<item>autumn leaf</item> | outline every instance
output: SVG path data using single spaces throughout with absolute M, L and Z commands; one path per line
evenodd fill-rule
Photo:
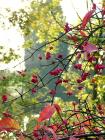
M 81 30 L 80 31 L 81 36 L 85 37 L 89 36 L 88 35 L 85 31 Z
M 50 105 L 48 105 L 41 111 L 40 116 L 38 119 L 38 122 L 41 122 L 45 120 L 50 118 L 53 114 L 55 112 L 55 108 L 52 104 L 52 106 Z
M 83 19 L 82 22 L 81 28 L 84 29 L 85 29 L 86 26 L 92 16 L 95 11 L 95 9 L 90 10 L 88 13 L 87 12 Z
M 87 121 L 84 121 L 82 125 L 88 127 L 86 126 L 90 126 L 92 124 L 90 120 L 85 120 Z
M 89 53 L 95 52 L 99 50 L 97 48 L 96 45 L 92 44 L 88 42 L 83 46 L 84 51 L 85 51 Z
M 13 119 L 8 117 L 9 118 L 4 118 L 1 120 L 0 121 L 0 131 L 11 131 L 15 129 L 15 130 L 20 129 L 19 125 L 17 121 Z
M 68 39 L 69 39 L 76 43 L 78 40 L 77 36 L 73 35 L 68 35 L 70 34 L 67 35 Z
M 92 9 L 95 10 L 96 10 L 96 4 L 94 2 L 93 5 Z

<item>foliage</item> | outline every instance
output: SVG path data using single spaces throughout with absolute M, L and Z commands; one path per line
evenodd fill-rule
M 24 45 L 31 50 L 33 45 L 33 41 L 41 43 L 41 46 L 35 49 L 25 61 L 29 60 L 38 50 L 41 53 L 38 56 L 39 64 L 44 59 L 48 64 L 41 67 L 47 68 L 50 67 L 50 70 L 42 77 L 40 70 L 35 69 L 29 73 L 27 70 L 18 71 L 16 75 L 16 80 L 11 84 L 18 87 L 16 90 L 19 96 L 11 96 L 14 94 L 2 94 L 1 103 L 1 118 L 0 125 L 1 137 L 5 138 L 10 135 L 7 129 L 17 129 L 12 131 L 14 137 L 20 140 L 22 139 L 43 140 L 60 140 L 58 139 L 67 140 L 92 139 L 105 139 L 105 84 L 105 41 L 104 37 L 105 35 L 104 31 L 105 25 L 105 8 L 103 3 L 101 8 L 92 2 L 92 8 L 86 14 L 82 20 L 78 25 L 74 26 L 66 22 L 64 26 L 64 21 L 62 21 L 62 17 L 61 10 L 59 6 L 59 0 L 53 0 L 55 1 L 37 2 L 32 2 L 31 9 L 28 14 L 27 11 L 20 9 L 22 10 L 18 12 L 14 12 L 12 17 L 9 19 L 14 25 L 17 20 L 24 34 L 27 39 Z M 53 49 L 53 45 L 56 49 L 61 42 L 68 44 L 69 55 L 64 56 Z M 65 90 L 63 94 L 65 94 L 71 100 L 65 102 L 61 99 L 57 97 L 58 91 L 62 86 Z M 49 90 L 48 84 L 51 82 L 52 86 Z M 33 32 L 37 37 L 35 38 L 32 37 Z M 1 84 L 5 78 L 1 77 Z M 27 115 L 28 121 L 24 119 Z M 52 17 L 52 12 L 56 13 Z M 19 88 L 23 90 L 19 91 Z M 6 130 L 8 133 L 4 133 Z M 6 82 L 9 84 L 11 82 Z M 8 122 L 5 124 L 6 120 Z M 74 96 L 75 102 L 73 99 Z
M 32 1 L 30 7 L 31 8 L 30 12 L 24 9 L 20 9 L 18 12 L 14 11 L 12 15 L 9 19 L 12 24 L 14 25 L 17 23 L 18 23 L 20 28 L 21 28 L 23 34 L 24 34 L 27 40 L 28 37 L 28 39 L 23 46 L 24 48 L 31 47 L 32 47 L 35 42 L 38 43 L 43 43 L 45 40 L 46 42 L 53 41 L 51 40 L 57 38 L 61 31 L 62 33 L 63 29 L 64 23 L 64 18 L 62 15 L 62 11 L 60 5 L 60 0 L 52 0 L 54 1 L 49 2 L 51 1 L 42 2 L 38 1 Z M 46 48 L 47 49 L 51 46 L 49 45 L 53 46 L 54 52 L 56 48 L 57 50 L 58 41 L 50 43 L 47 46 L 47 43 L 45 48 L 44 46 L 44 50 Z
M 8 53 L 6 49 L 6 53 L 4 47 L 2 46 L 0 46 L 0 51 L 1 57 L 0 58 L 0 62 L 7 63 L 8 63 L 19 58 L 19 55 L 15 53 L 15 52 L 11 47 L 8 51 Z

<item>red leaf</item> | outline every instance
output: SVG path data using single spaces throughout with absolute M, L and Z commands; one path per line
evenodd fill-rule
M 82 30 L 80 30 L 80 32 L 81 36 L 86 37 L 88 36 L 88 34 Z
M 88 41 L 83 47 L 84 51 L 88 52 L 89 53 L 95 52 L 99 50 L 97 48 L 94 44 L 90 44 Z
M 50 118 L 53 114 L 55 112 L 55 108 L 52 104 L 52 106 L 50 105 L 48 105 L 41 111 L 40 116 L 38 119 L 38 122 L 41 122 L 45 120 Z
M 70 34 L 67 35 L 68 39 L 72 40 L 73 42 L 77 42 L 78 40 L 77 36 L 73 35 L 68 35 Z
M 96 4 L 94 2 L 93 5 L 92 9 L 95 10 L 96 10 Z
M 69 24 L 67 22 L 64 27 L 65 33 L 69 32 L 71 29 Z
M 17 121 L 13 119 L 8 117 L 9 118 L 4 118 L 1 120 L 0 121 L 0 131 L 10 131 L 16 129 L 20 129 L 19 125 Z
M 87 13 L 86 14 L 83 19 L 82 22 L 81 28 L 84 29 L 86 26 L 88 22 L 92 16 L 95 11 L 95 9 L 94 9 L 92 10 L 91 10 Z

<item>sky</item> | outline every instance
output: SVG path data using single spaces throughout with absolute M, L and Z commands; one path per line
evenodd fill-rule
M 14 66 L 24 59 L 24 51 L 25 50 L 21 49 L 21 45 L 23 44 L 24 40 L 23 36 L 20 33 L 18 27 L 12 27 L 8 29 L 8 24 L 9 24 L 7 20 L 5 15 L 7 14 L 5 10 L 5 8 L 9 8 L 14 11 L 14 10 L 18 10 L 20 8 L 26 7 L 31 0 L 0 0 L 0 10 L 2 14 L 3 12 L 4 17 L 0 17 L 3 19 L 1 19 L 2 23 L 3 21 L 7 24 L 7 28 L 5 30 L 2 25 L 0 28 L 0 46 L 5 46 L 5 51 L 7 51 L 10 47 L 16 50 L 19 54 L 21 50 L 21 54 L 22 58 L 21 59 L 17 61 L 13 61 L 7 65 L 7 64 L 0 63 L 0 69 L 5 69 L 16 70 L 20 70 L 25 68 L 23 63 L 14 69 L 11 68 Z M 76 12 L 77 10 L 79 14 L 82 18 L 84 16 L 87 10 L 86 5 L 86 0 L 62 0 L 61 4 L 63 11 L 64 16 L 66 16 L 66 21 L 70 23 L 71 24 L 76 24 L 76 23 L 78 19 Z M 94 0 L 94 3 L 99 3 L 100 0 Z
M 0 28 L 0 46 L 4 46 L 5 48 L 5 52 L 7 52 L 8 48 L 12 48 L 17 51 L 15 52 L 18 54 L 20 54 L 21 51 L 21 59 L 20 59 L 16 61 L 10 61 L 12 62 L 8 64 L 0 63 L 0 68 L 1 70 L 6 69 L 8 69 L 12 71 L 17 70 L 24 69 L 25 67 L 24 68 L 24 63 L 23 63 L 14 69 L 13 67 L 13 69 L 11 68 L 20 62 L 18 61 L 22 61 L 24 58 L 24 51 L 21 47 L 24 41 L 24 37 L 20 34 L 19 29 L 18 27 L 10 27 L 10 25 L 7 19 L 6 18 L 7 13 L 5 9 L 6 8 L 10 8 L 12 11 L 17 10 L 20 8 L 22 8 L 26 6 L 27 6 L 28 3 L 27 0 L 24 0 L 24 2 L 21 2 L 21 0 L 0 0 L 0 10 L 3 15 L 0 20 L 1 23 L 4 22 L 6 23 L 6 27 L 8 28 L 4 29 L 2 25 Z
M 66 16 L 67 23 L 68 22 L 72 24 L 76 24 L 77 19 L 78 21 L 78 17 L 76 13 L 77 11 L 79 15 L 79 16 L 83 18 L 85 15 L 87 11 L 87 6 L 86 2 L 88 1 L 88 2 L 90 5 L 91 8 L 91 4 L 90 0 L 66 0 L 62 0 L 61 5 L 63 9 L 64 16 Z M 93 0 L 95 4 L 99 5 L 99 4 L 101 0 Z

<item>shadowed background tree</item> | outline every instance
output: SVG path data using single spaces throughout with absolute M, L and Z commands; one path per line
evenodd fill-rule
M 46 2 L 41 1 L 37 2 L 33 1 L 31 4 L 31 8 L 30 12 L 28 12 L 23 9 L 22 9 L 18 12 L 14 12 L 11 18 L 8 19 L 14 24 L 18 22 L 19 25 L 23 32 L 25 38 L 25 42 L 23 46 L 25 49 L 25 61 L 28 57 L 29 58 L 25 63 L 26 70 L 29 72 L 33 72 L 38 70 L 40 73 L 41 78 L 45 76 L 52 68 L 51 62 L 55 61 L 54 58 L 56 55 L 56 61 L 59 61 L 58 55 L 62 55 L 63 57 L 61 58 L 64 58 L 68 53 L 68 47 L 70 46 L 69 43 L 66 42 L 66 38 L 64 39 L 61 38 L 59 41 L 55 41 L 52 43 L 46 44 L 42 50 L 41 52 L 40 50 L 33 54 L 33 52 L 45 44 L 45 42 L 49 42 L 55 39 L 59 36 L 63 35 L 64 31 L 64 25 L 65 19 L 63 16 L 62 9 L 60 5 L 61 0 L 57 0 L 53 1 L 44 1 Z M 67 96 L 64 92 L 65 89 L 62 87 L 58 87 L 57 94 L 57 95 L 65 100 L 67 100 Z M 51 57 L 50 60 L 46 60 L 46 54 L 49 53 L 50 53 Z M 55 84 L 53 85 L 49 83 L 47 84 L 47 88 L 54 88 Z M 47 82 L 50 76 L 48 76 L 44 78 L 44 82 Z M 41 55 L 42 59 L 43 60 L 40 60 L 39 55 Z M 33 55 L 34 56 L 30 57 L 32 53 Z M 62 63 L 61 66 L 62 68 Z

